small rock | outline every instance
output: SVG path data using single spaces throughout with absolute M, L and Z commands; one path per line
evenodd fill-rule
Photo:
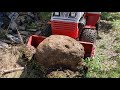
M 26 60 L 30 61 L 35 53 L 36 53 L 36 49 L 32 46 L 25 46 L 24 50 L 25 58 L 28 58 Z
M 15 21 L 13 21 L 10 26 L 10 29 L 15 30 L 16 30 L 17 24 L 16 25 Z
M 8 48 L 9 47 L 8 44 L 1 41 L 0 42 L 0 48 Z
M 21 35 L 25 35 L 26 36 L 30 35 L 30 32 L 26 31 L 19 31 Z
M 25 16 L 20 16 L 21 23 L 22 22 L 26 21 L 25 20 Z
M 19 25 L 23 24 L 25 20 L 25 16 L 20 16 L 14 21 Z
M 25 26 L 19 26 L 18 29 L 24 31 L 26 29 Z
M 35 33 L 35 35 L 39 35 L 43 32 L 40 30 L 39 30 Z
M 7 38 L 16 43 L 20 43 L 21 42 L 20 39 L 10 34 L 6 35 L 7 37 Z
M 8 17 L 13 20 L 16 20 L 19 15 L 17 12 L 11 12 L 11 15 L 10 13 Z
M 28 12 L 28 14 L 29 16 L 34 17 L 34 14 L 32 12 Z
M 33 31 L 34 32 L 38 30 L 36 29 L 26 29 L 29 31 Z

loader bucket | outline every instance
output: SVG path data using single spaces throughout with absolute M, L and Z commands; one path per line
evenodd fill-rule
M 80 41 L 79 42 L 83 45 L 85 52 L 84 58 L 89 57 L 93 57 L 94 53 L 94 49 L 93 45 L 94 47 L 93 43 L 86 42 Z M 40 43 L 47 37 L 41 36 L 34 35 L 30 36 L 30 37 L 27 44 L 29 46 L 34 46 L 36 49 L 39 44 Z
M 29 46 L 34 46 L 36 49 L 39 44 L 40 43 L 47 37 L 35 35 L 33 35 L 31 36 L 30 37 L 27 44 Z
M 94 57 L 94 52 L 95 48 L 93 43 L 86 42 L 80 41 L 79 42 L 83 45 L 85 53 L 84 58 L 90 57 Z

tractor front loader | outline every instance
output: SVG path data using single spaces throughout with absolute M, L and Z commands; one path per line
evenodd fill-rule
M 51 35 L 63 35 L 68 36 L 75 39 L 81 44 L 83 45 L 85 53 L 84 57 L 86 58 L 87 57 L 94 57 L 95 53 L 94 55 L 95 49 L 95 44 L 97 35 L 96 30 L 96 26 L 98 23 L 99 22 L 101 13 L 99 12 L 52 12 L 51 19 L 49 23 L 48 21 L 49 26 L 48 27 L 44 32 L 44 35 L 41 36 L 35 35 L 30 36 L 29 40 L 28 41 L 28 45 L 33 46 L 36 48 L 39 44 L 40 43 L 47 37 Z

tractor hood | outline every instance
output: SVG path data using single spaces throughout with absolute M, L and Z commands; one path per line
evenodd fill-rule
M 60 21 L 69 22 L 73 22 L 78 23 L 81 17 L 83 17 L 84 13 L 85 12 L 72 12 L 75 13 L 75 15 L 76 16 L 72 17 L 70 15 L 71 12 L 57 12 L 60 14 L 58 15 L 53 14 L 56 12 L 53 12 L 51 17 L 51 21 Z

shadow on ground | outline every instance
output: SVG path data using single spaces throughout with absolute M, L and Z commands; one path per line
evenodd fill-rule
M 100 30 L 104 32 L 105 33 L 109 33 L 112 28 L 113 27 L 111 22 L 103 20 L 101 20 L 100 23 Z
M 20 64 L 20 65 L 25 67 L 24 71 L 22 73 L 19 78 L 45 78 L 45 75 L 40 66 L 38 66 L 38 63 L 37 65 L 34 59 L 35 58 L 32 58 L 32 60 L 28 62 L 18 62 L 20 61 L 16 62 Z
M 25 68 L 23 72 L 22 73 L 19 78 L 85 78 L 85 74 L 83 73 L 85 73 L 83 69 L 80 70 L 82 71 L 75 71 L 77 72 L 72 71 L 69 69 L 61 69 L 61 71 L 59 67 L 59 69 L 57 68 L 53 68 L 47 71 L 44 70 L 46 69 L 44 69 L 38 65 L 35 59 L 34 60 L 34 55 L 31 61 L 26 63 L 27 62 L 19 62 L 21 60 L 18 60 L 17 64 L 18 63 L 22 66 L 25 66 Z

